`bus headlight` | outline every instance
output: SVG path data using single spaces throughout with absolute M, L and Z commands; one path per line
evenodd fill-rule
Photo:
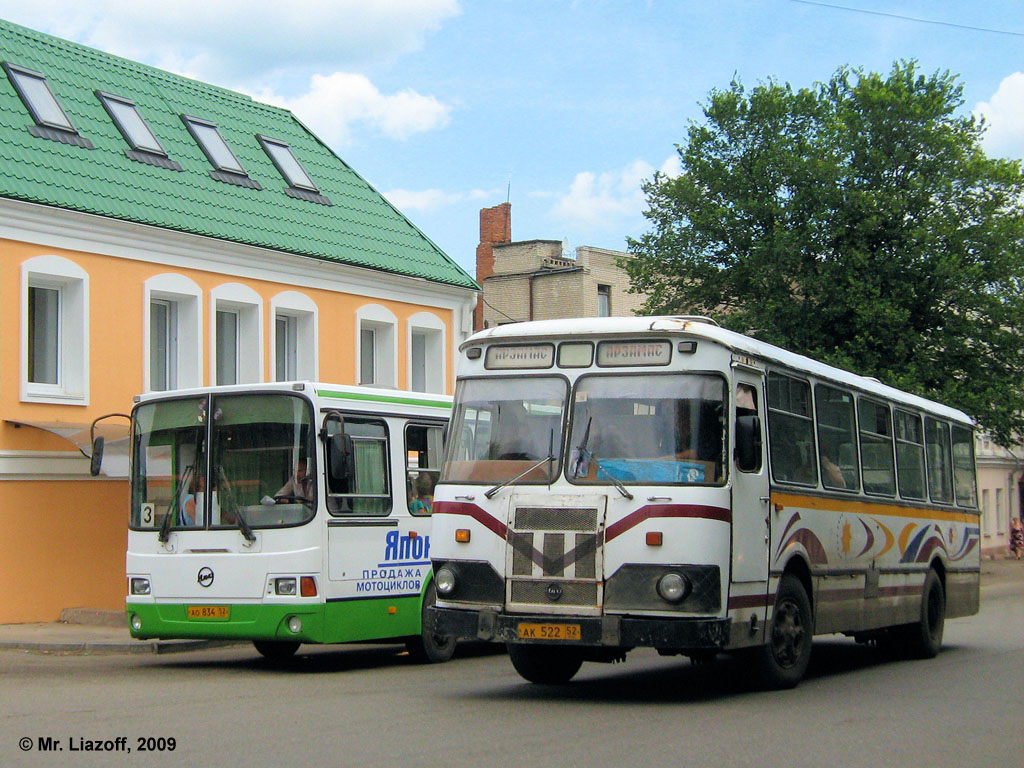
M 275 594 L 280 595 L 295 596 L 297 593 L 297 580 L 293 577 L 288 577 L 284 578 L 277 578 L 274 580 L 275 588 Z
M 289 631 L 295 634 L 301 633 L 302 629 L 302 623 L 301 619 L 297 616 L 291 616 L 287 621 L 287 626 Z
M 130 580 L 130 591 L 132 595 L 147 595 L 151 594 L 151 585 L 148 578 L 138 577 L 132 577 Z
M 141 630 L 142 624 L 141 617 L 137 614 L 132 614 L 130 621 L 131 627 L 136 631 Z
M 455 591 L 456 585 L 456 575 L 454 570 L 448 566 L 444 566 L 435 573 L 434 582 L 437 593 L 443 596 L 449 596 Z
M 658 580 L 656 588 L 659 595 L 668 602 L 672 603 L 676 603 L 680 602 L 688 596 L 692 588 L 689 579 L 683 575 L 675 572 L 671 572 L 664 575 Z

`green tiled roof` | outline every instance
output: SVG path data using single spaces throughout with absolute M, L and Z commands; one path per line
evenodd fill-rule
M 475 281 L 287 110 L 259 103 L 247 96 L 166 72 L 0 20 L 0 60 L 42 73 L 80 135 L 93 143 L 93 150 L 35 136 L 27 130 L 34 122 L 9 79 L 0 72 L 0 196 L 6 197 L 413 277 L 476 290 Z M 96 90 L 130 99 L 180 171 L 135 161 L 124 154 L 130 147 L 97 97 Z M 181 114 L 214 122 L 250 177 L 263 188 L 257 190 L 218 181 L 210 175 L 211 164 L 182 121 Z M 292 197 L 284 193 L 288 185 L 256 139 L 258 133 L 285 142 L 332 206 Z

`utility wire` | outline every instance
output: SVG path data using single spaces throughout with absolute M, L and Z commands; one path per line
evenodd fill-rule
M 512 322 L 522 322 L 511 317 L 505 313 L 501 310 L 494 306 L 484 298 L 481 292 L 481 300 L 485 305 Z
M 846 6 L 812 0 L 788 0 L 791 2 L 870 15 L 882 16 L 901 20 L 949 27 L 973 31 L 1014 36 L 1024 37 L 1024 32 L 1018 32 L 974 26 L 949 22 L 913 17 L 886 12 Z

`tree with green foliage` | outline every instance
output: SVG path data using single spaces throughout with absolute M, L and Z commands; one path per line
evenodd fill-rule
M 1024 432 L 1024 179 L 1019 162 L 987 157 L 981 147 L 984 123 L 961 113 L 962 87 L 950 72 L 922 75 L 914 62 L 899 62 L 887 76 L 843 67 L 826 83 L 799 90 L 770 81 L 748 91 L 737 81 L 710 93 L 702 122 L 689 125 L 686 143 L 677 146 L 682 169 L 676 178 L 658 174 L 645 187 L 651 231 L 628 244 L 632 256 L 621 260 L 635 290 L 647 294 L 649 314 L 713 314 L 724 326 L 965 410 L 1000 443 L 1008 445 Z

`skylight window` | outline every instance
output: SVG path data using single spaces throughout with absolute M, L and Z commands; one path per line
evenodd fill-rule
M 316 192 L 317 188 L 298 162 L 294 156 L 290 148 L 286 143 L 258 135 L 258 139 L 266 152 L 287 182 L 293 187 L 310 190 Z
M 96 93 L 119 129 L 133 149 L 146 151 L 166 156 L 166 153 L 139 113 L 134 102 L 124 98 L 101 92 Z
M 332 205 L 331 201 L 319 193 L 319 190 L 295 157 L 289 145 L 282 141 L 257 134 L 258 140 L 263 148 L 290 187 L 284 191 L 290 196 L 325 205 Z
M 220 181 L 261 190 L 259 183 L 249 178 L 247 173 L 221 135 L 216 125 L 212 122 L 193 117 L 182 115 L 182 119 L 215 170 L 211 172 L 211 176 Z
M 78 135 L 77 131 L 51 89 L 45 75 L 5 61 L 3 67 L 36 125 L 29 127 L 29 132 L 36 136 L 92 149 L 94 145 L 88 140 Z
M 184 119 L 188 128 L 212 164 L 216 169 L 246 175 L 245 170 L 221 136 L 215 124 L 192 117 L 185 117 Z

